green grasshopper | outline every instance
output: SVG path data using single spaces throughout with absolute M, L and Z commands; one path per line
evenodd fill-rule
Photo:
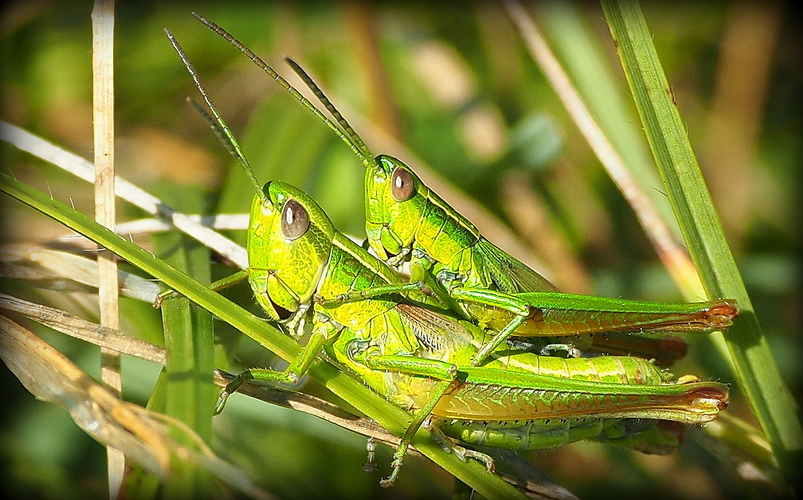
M 366 167 L 365 188 L 366 230 L 370 247 L 382 259 L 395 266 L 408 261 L 411 274 L 409 282 L 397 286 L 396 291 L 428 287 L 443 303 L 497 334 L 479 350 L 473 364 L 478 365 L 512 335 L 519 337 L 549 337 L 560 341 L 543 349 L 564 348 L 576 356 L 578 350 L 559 342 L 571 336 L 571 343 L 607 353 L 618 352 L 644 356 L 666 366 L 685 354 L 685 343 L 677 339 L 627 338 L 612 336 L 609 341 L 607 334 L 679 331 L 687 332 L 720 330 L 730 325 L 739 310 L 733 300 L 725 300 L 691 303 L 670 303 L 635 301 L 561 293 L 546 279 L 484 238 L 475 226 L 424 185 L 411 169 L 399 160 L 387 155 L 373 156 L 367 146 L 306 72 L 291 59 L 285 59 L 337 121 L 329 119 L 272 68 L 217 25 L 197 16 L 205 24 L 239 49 L 334 131 L 355 153 Z M 353 301 L 387 293 L 395 289 L 383 287 L 346 294 L 331 300 Z
M 668 303 L 633 301 L 560 293 L 544 278 L 484 238 L 475 227 L 432 191 L 402 162 L 389 156 L 379 156 L 366 174 L 366 230 L 370 246 L 379 257 L 393 261 L 409 260 L 413 281 L 428 285 L 433 291 L 444 290 L 462 313 L 499 333 L 481 349 L 472 363 L 478 365 L 511 335 L 527 337 L 558 336 L 628 332 L 691 331 L 711 331 L 728 327 L 738 311 L 734 301 L 723 300 L 695 303 Z
M 257 191 L 251 207 L 247 246 L 250 267 L 241 275 L 247 278 L 258 301 L 269 317 L 300 338 L 308 321 L 312 330 L 302 353 L 282 372 L 265 369 L 248 369 L 222 391 L 218 411 L 242 382 L 250 379 L 296 382 L 322 351 L 392 403 L 414 413 L 395 453 L 391 476 L 382 482 L 387 486 L 395 481 L 411 438 L 424 422 L 451 450 L 492 463 L 484 455 L 451 445 L 446 435 L 466 443 L 484 443 L 499 447 L 528 448 L 551 446 L 580 439 L 595 439 L 657 452 L 677 443 L 677 434 L 665 430 L 666 421 L 693 424 L 711 421 L 728 403 L 727 387 L 688 376 L 675 380 L 647 360 L 638 357 L 558 358 L 515 350 L 505 356 L 494 352 L 485 366 L 477 368 L 470 363 L 484 343 L 485 331 L 458 317 L 416 287 L 404 282 L 394 270 L 337 231 L 322 209 L 302 191 L 275 180 L 260 187 L 233 135 L 220 117 L 178 43 L 168 34 L 216 119 L 197 107 L 245 168 Z M 387 293 L 376 293 L 358 302 L 336 300 L 344 295 L 386 289 Z M 232 37 L 211 22 L 198 18 L 224 36 Z

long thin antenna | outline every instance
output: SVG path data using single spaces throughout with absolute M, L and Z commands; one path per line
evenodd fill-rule
M 332 115 L 343 130 L 345 134 L 351 138 L 355 146 L 362 152 L 361 158 L 368 168 L 376 168 L 376 161 L 365 143 L 322 90 L 310 76 L 296 61 L 289 57 L 284 57 L 285 62 L 287 63 Z
M 334 131 L 350 148 L 366 166 L 377 169 L 376 162 L 368 148 L 359 136 L 326 97 L 320 89 L 303 70 L 295 63 L 287 58 L 288 62 L 315 94 L 333 115 L 337 119 L 337 124 L 324 114 L 310 101 L 269 65 L 232 35 L 220 26 L 197 13 L 193 12 L 192 15 L 243 53 L 310 111 Z
M 238 142 L 218 111 L 208 94 L 197 73 L 180 44 L 169 30 L 165 28 L 165 33 L 190 74 L 211 112 L 212 117 L 199 105 L 190 99 L 190 102 L 201 115 L 230 154 L 239 161 L 245 172 L 253 184 L 260 199 L 264 201 L 266 197 L 253 171 Z

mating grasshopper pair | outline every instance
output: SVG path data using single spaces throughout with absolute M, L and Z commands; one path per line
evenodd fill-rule
M 335 131 L 356 152 L 366 167 L 366 214 L 369 243 L 377 255 L 395 265 L 409 260 L 412 278 L 405 282 L 395 270 L 337 231 L 321 208 L 302 191 L 275 180 L 260 188 L 232 134 L 221 119 L 176 40 L 168 33 L 214 116 L 202 112 L 243 165 L 256 187 L 248 234 L 249 268 L 240 275 L 247 278 L 262 308 L 293 335 L 300 337 L 307 322 L 312 330 L 302 354 L 283 372 L 260 369 L 247 370 L 222 392 L 218 410 L 241 382 L 251 379 L 295 382 L 322 351 L 377 392 L 414 415 L 394 456 L 392 474 L 381 483 L 388 486 L 396 479 L 411 438 L 422 424 L 428 425 L 434 436 L 456 452 L 483 460 L 490 469 L 492 462 L 482 454 L 452 445 L 451 437 L 463 443 L 512 448 L 537 448 L 555 446 L 585 438 L 625 445 L 648 452 L 665 452 L 677 444 L 680 431 L 670 423 L 696 424 L 711 421 L 728 403 L 728 387 L 687 376 L 675 380 L 650 360 L 663 354 L 661 342 L 648 339 L 632 344 L 649 353 L 643 356 L 548 357 L 505 341 L 512 336 L 531 340 L 543 337 L 587 336 L 585 351 L 604 351 L 609 333 L 651 331 L 708 331 L 727 326 L 738 311 L 731 301 L 690 304 L 668 304 L 620 301 L 558 293 L 548 281 L 484 239 L 475 228 L 432 192 L 400 161 L 387 156 L 372 157 L 367 147 L 299 65 L 289 62 L 341 125 L 330 120 L 263 61 L 217 25 L 196 15 L 202 22 L 232 43 Z M 567 351 L 582 354 L 573 345 Z

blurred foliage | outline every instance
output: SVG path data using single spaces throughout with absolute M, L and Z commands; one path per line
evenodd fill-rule
M 198 94 L 163 32 L 168 27 L 178 38 L 263 181 L 281 178 L 313 194 L 342 231 L 363 238 L 362 168 L 342 142 L 238 52 L 189 15 L 192 9 L 217 22 L 287 76 L 281 55 L 292 56 L 310 72 L 377 154 L 387 142 L 378 130 L 402 143 L 423 162 L 504 221 L 516 208 L 505 183 L 522 181 L 546 215 L 542 238 L 558 240 L 586 278 L 578 280 L 563 273 L 555 256 L 539 254 L 545 274 L 564 290 L 643 299 L 678 300 L 680 296 L 648 244 L 629 207 L 599 165 L 498 5 L 484 2 L 438 4 L 391 2 L 372 4 L 286 3 L 117 3 L 115 44 L 117 169 L 122 176 L 178 205 L 178 197 L 196 196 L 205 213 L 244 212 L 252 190 L 204 122 L 183 99 Z M 799 185 L 802 121 L 799 31 L 779 5 L 759 3 L 646 3 L 643 10 L 764 330 L 793 391 L 800 396 L 801 364 Z M 428 497 L 450 494 L 449 476 L 419 460 L 408 459 L 395 489 L 380 493 L 377 476 L 362 473 L 365 440 L 312 417 L 236 397 L 215 422 L 215 452 L 251 470 L 265 489 L 283 497 Z M 2 118 L 90 159 L 92 155 L 91 49 L 90 2 L 12 2 L 3 6 L 1 40 Z M 1 370 L 6 406 L 0 426 L 3 483 L 10 494 L 43 497 L 105 495 L 104 449 L 81 432 L 62 411 L 34 401 L 6 369 Z M 588 444 L 532 453 L 538 466 L 583 499 L 647 492 L 654 498 L 721 498 L 744 493 L 726 459 L 712 459 L 710 449 L 691 441 L 672 457 L 649 457 Z M 567 10 L 546 3 L 531 8 L 578 87 L 609 94 L 592 108 L 600 121 L 624 108 L 637 122 L 599 6 L 587 3 Z M 14 175 L 92 214 L 92 188 L 2 143 L 3 164 Z M 3 196 L 3 242 L 42 241 L 65 233 L 59 226 Z M 730 382 L 733 378 L 707 341 L 691 338 L 690 356 L 676 371 Z M 126 357 L 123 370 L 125 398 L 145 404 L 159 369 Z M 92 303 L 85 295 L 47 292 L 3 282 L 4 290 L 92 317 Z M 160 338 L 159 316 L 146 305 L 123 300 L 123 330 L 146 339 Z M 96 377 L 98 349 L 39 329 L 43 337 Z M 245 340 L 237 344 L 235 367 L 271 364 L 271 355 Z M 644 144 L 612 138 L 627 161 L 651 161 Z M 750 421 L 749 409 L 735 386 L 730 412 Z M 611 81 L 582 78 L 596 64 L 615 75 Z M 236 332 L 216 324 L 221 345 L 236 345 Z M 141 217 L 140 212 L 120 204 L 119 220 Z M 568 39 L 570 21 L 585 37 Z M 245 287 L 232 293 L 253 306 Z M 390 452 L 380 447 L 379 461 L 387 464 Z M 231 272 L 217 265 L 219 276 Z

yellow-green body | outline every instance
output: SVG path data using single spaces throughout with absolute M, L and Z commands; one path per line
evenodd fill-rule
M 370 246 L 381 259 L 397 265 L 409 259 L 416 283 L 429 286 L 442 304 L 496 333 L 477 354 L 472 364 L 479 365 L 511 335 L 528 337 L 550 335 L 554 344 L 567 343 L 578 344 L 579 335 L 594 335 L 594 354 L 626 350 L 627 338 L 614 339 L 614 349 L 607 349 L 606 335 L 612 333 L 675 330 L 709 331 L 728 324 L 738 311 L 734 303 L 725 301 L 698 304 L 699 308 L 690 312 L 688 305 L 631 302 L 637 306 L 651 307 L 668 316 L 662 323 L 659 314 L 646 323 L 636 321 L 632 313 L 606 309 L 583 310 L 575 306 L 576 296 L 558 293 L 549 281 L 484 238 L 476 227 L 425 186 L 411 170 L 399 160 L 385 155 L 374 157 L 359 136 L 302 68 L 291 59 L 286 60 L 333 116 L 334 122 L 329 119 L 270 66 L 217 25 L 199 17 L 208 26 L 233 44 L 346 142 L 366 167 L 365 185 L 366 229 Z M 550 312 L 540 306 L 542 295 L 549 300 L 563 300 L 561 308 L 573 311 L 578 321 L 564 325 L 565 333 L 555 334 L 552 327 L 546 329 L 527 320 L 532 316 Z M 633 354 L 660 361 L 666 367 L 686 352 L 682 349 L 663 350 L 665 343 L 647 338 L 633 342 Z M 602 330 L 586 327 L 581 315 L 606 315 L 605 324 L 616 326 L 613 330 Z M 234 139 L 225 127 L 220 126 L 237 157 L 246 162 Z M 252 284 L 270 286 L 268 277 L 255 275 Z M 496 325 L 508 317 L 512 317 L 502 328 Z M 368 290 L 363 290 L 356 298 L 363 299 Z M 616 305 L 617 301 L 595 305 Z M 528 296 L 517 294 L 539 292 Z
M 498 433 L 520 434 L 521 428 L 500 422 L 584 418 L 607 420 L 639 418 L 694 423 L 709 422 L 728 402 L 727 388 L 721 384 L 705 382 L 678 384 L 650 361 L 636 357 L 558 358 L 516 350 L 495 352 L 483 367 L 471 367 L 471 361 L 486 341 L 487 332 L 441 308 L 433 299 L 415 290 L 351 302 L 332 302 L 326 307 L 320 302 L 363 289 L 404 283 L 394 271 L 337 231 L 321 209 L 307 195 L 283 183 L 271 182 L 253 202 L 251 214 L 253 220 L 248 238 L 249 278 L 257 299 L 274 319 L 298 325 L 300 315 L 311 320 L 314 339 L 309 344 L 325 348 L 330 357 L 360 378 L 364 383 L 400 407 L 414 412 L 426 408 L 435 419 L 481 422 Z M 299 220 L 302 208 L 307 229 L 293 239 L 284 235 L 283 220 Z M 450 383 L 448 389 L 436 397 L 445 380 Z
M 561 293 L 546 279 L 484 238 L 473 224 L 463 217 L 432 191 L 401 160 L 381 154 L 372 161 L 362 160 L 366 164 L 365 187 L 366 231 L 370 248 L 382 259 L 395 264 L 409 261 L 414 279 L 429 286 L 447 304 L 482 327 L 500 333 L 478 353 L 472 364 L 479 364 L 509 337 L 550 337 L 555 342 L 569 342 L 586 349 L 593 347 L 605 354 L 608 334 L 671 331 L 712 331 L 729 326 L 739 310 L 733 301 L 721 300 L 697 303 L 666 303 L 619 300 Z M 661 351 L 662 343 L 645 340 L 634 340 L 634 355 L 644 350 L 644 355 L 669 365 L 676 359 L 675 352 L 683 354 L 685 350 Z M 621 343 L 622 337 L 613 341 Z

